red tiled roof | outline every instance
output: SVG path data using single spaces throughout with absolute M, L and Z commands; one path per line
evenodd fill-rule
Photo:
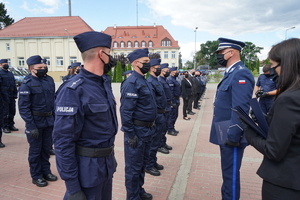
M 94 30 L 83 20 L 78 16 L 62 16 L 60 17 L 26 17 L 11 25 L 1 30 L 0 31 L 0 38 L 3 37 L 51 37 L 64 36 L 68 36 L 68 33 L 64 30 L 67 29 L 71 37 L 83 32 L 90 31 Z
M 146 42 L 146 47 L 150 48 L 152 47 L 148 47 L 149 41 L 152 41 L 153 45 L 152 48 L 180 48 L 178 44 L 178 41 L 175 41 L 168 31 L 162 26 L 158 25 L 154 26 L 123 26 L 107 27 L 103 32 L 112 36 L 112 48 L 115 41 L 118 43 L 118 48 L 115 49 L 134 49 L 134 42 L 137 41 L 139 42 L 139 48 L 143 48 L 141 46 L 141 42 L 144 41 Z M 171 42 L 171 46 L 162 46 L 162 40 L 166 39 L 167 37 Z M 123 42 L 122 41 L 126 44 L 124 48 L 120 48 L 120 42 Z M 127 42 L 130 41 L 131 43 L 131 47 L 127 47 Z

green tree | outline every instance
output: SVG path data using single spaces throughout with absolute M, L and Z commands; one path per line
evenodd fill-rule
M 179 64 L 178 69 L 182 69 L 182 56 L 180 51 L 178 57 L 178 62 Z
M 121 62 L 119 61 L 117 61 L 117 63 L 114 69 L 114 71 L 113 82 L 117 83 L 122 82 L 123 78 L 122 77 L 122 72 L 123 74 L 122 69 Z
M 191 61 L 187 61 L 185 64 L 185 68 L 188 69 L 193 69 L 194 67 L 194 63 Z
M 252 71 L 254 70 L 256 65 L 256 60 L 257 62 L 258 58 L 257 54 L 260 53 L 263 48 L 264 47 L 258 47 L 254 44 L 251 42 L 245 42 L 245 44 L 246 44 L 241 53 L 241 59 L 248 68 Z
M 7 14 L 7 9 L 5 9 L 5 4 L 1 2 L 0 5 L 0 29 L 2 29 L 14 23 L 14 19 L 12 18 L 8 15 Z
M 200 45 L 200 52 L 199 50 L 196 54 L 196 66 L 203 65 L 209 65 L 211 69 L 213 69 L 217 68 L 217 64 L 218 65 L 216 56 L 215 52 L 218 47 L 218 41 L 208 41 L 205 43 Z

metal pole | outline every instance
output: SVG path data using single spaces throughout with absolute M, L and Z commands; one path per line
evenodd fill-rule
M 196 32 L 198 28 L 197 26 L 194 31 L 195 33 L 195 48 L 194 61 L 194 69 L 196 69 Z
M 68 57 L 69 63 L 69 65 L 71 65 L 70 60 L 70 48 L 69 39 L 70 35 L 67 29 L 64 30 L 67 32 L 68 36 L 68 53 L 69 59 Z
M 69 16 L 71 16 L 71 0 L 68 1 L 69 7 Z
M 285 41 L 287 38 L 287 31 L 291 29 L 294 29 L 296 27 L 292 27 L 287 29 L 286 28 L 285 35 Z
M 137 28 L 138 26 L 138 0 L 136 0 L 136 4 L 137 14 Z

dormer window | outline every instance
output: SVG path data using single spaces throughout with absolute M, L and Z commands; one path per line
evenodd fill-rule
M 134 47 L 138 47 L 138 45 L 139 45 L 137 41 L 134 42 Z
M 117 48 L 118 47 L 118 43 L 116 42 L 114 42 L 113 45 L 114 48 Z
M 154 42 L 150 41 L 149 40 L 148 47 L 153 47 L 153 43 Z
M 117 37 L 120 38 L 124 38 L 121 36 Z
M 132 36 L 131 38 L 136 38 L 136 36 Z
M 120 44 L 120 47 L 123 48 L 124 48 L 124 44 L 123 40 Z
M 169 38 L 164 38 L 161 42 L 161 46 L 172 46 L 171 41 Z
M 130 48 L 132 47 L 132 44 L 129 40 L 127 43 L 127 47 Z
M 141 42 L 142 47 L 146 47 L 146 42 L 144 41 Z

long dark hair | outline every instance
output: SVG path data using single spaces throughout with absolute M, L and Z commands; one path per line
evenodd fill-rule
M 288 90 L 292 89 L 296 87 L 300 87 L 300 39 L 296 38 L 292 38 L 281 42 L 272 47 L 272 48 L 269 53 L 269 58 L 274 61 L 278 62 L 281 67 L 281 69 L 279 78 L 278 83 L 278 90 L 276 96 L 276 98 L 281 94 L 287 90 Z

